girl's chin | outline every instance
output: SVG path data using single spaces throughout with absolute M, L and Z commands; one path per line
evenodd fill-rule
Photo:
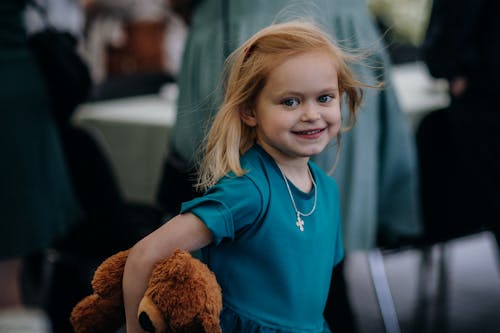
M 314 150 L 310 150 L 298 152 L 296 155 L 298 157 L 309 158 L 319 154 L 324 150 L 320 149 L 316 149 Z
M 317 145 L 319 146 L 312 147 L 309 149 L 305 150 L 305 155 L 309 156 L 310 157 L 321 153 L 326 147 L 326 145 Z

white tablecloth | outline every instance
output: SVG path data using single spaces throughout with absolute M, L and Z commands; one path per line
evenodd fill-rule
M 447 83 L 443 80 L 438 80 L 431 77 L 425 64 L 421 62 L 411 62 L 405 64 L 394 66 L 392 73 L 392 78 L 394 86 L 399 98 L 402 109 L 409 117 L 410 124 L 414 130 L 416 130 L 422 118 L 430 112 L 447 107 L 449 103 L 449 97 L 447 93 Z
M 168 152 L 168 145 L 170 130 L 175 122 L 175 103 L 167 100 L 159 95 L 147 95 L 93 103 L 81 105 L 75 114 L 74 120 L 75 124 L 88 130 L 101 145 L 108 156 L 125 200 L 132 202 L 149 204 L 154 202 L 157 185 L 161 176 L 163 160 Z

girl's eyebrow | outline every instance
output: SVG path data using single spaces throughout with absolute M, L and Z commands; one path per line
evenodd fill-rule
M 333 86 L 329 88 L 327 88 L 325 89 L 320 92 L 320 93 L 327 92 L 338 92 L 339 90 L 338 86 Z
M 288 90 L 284 90 L 282 91 L 277 91 L 276 94 L 279 95 L 297 95 L 301 96 L 305 95 L 303 91 Z M 339 90 L 338 86 L 331 86 L 333 87 L 328 87 L 320 90 L 320 91 L 314 93 L 321 94 L 331 92 L 338 92 Z
M 280 95 L 303 95 L 303 93 L 298 91 L 290 90 L 285 90 L 281 91 L 278 91 L 277 94 Z

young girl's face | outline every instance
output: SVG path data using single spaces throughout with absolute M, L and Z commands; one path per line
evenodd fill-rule
M 272 70 L 268 76 L 266 84 L 258 97 L 251 117 L 244 118 L 245 124 L 256 127 L 257 141 L 277 162 L 300 158 L 308 158 L 321 152 L 326 146 L 337 134 L 340 129 L 341 122 L 340 99 L 337 72 L 330 55 L 323 51 L 313 51 L 291 57 Z

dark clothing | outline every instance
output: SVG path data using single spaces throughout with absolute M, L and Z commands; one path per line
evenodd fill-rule
M 28 45 L 22 21 L 22 13 L 24 2 L 17 0 L 2 0 L 0 5 L 0 147 L 3 157 L 0 166 L 0 234 L 2 238 L 0 244 L 0 259 L 12 257 L 21 257 L 34 251 L 46 248 L 58 237 L 64 234 L 70 224 L 76 220 L 79 211 L 70 182 L 61 147 L 58 133 L 52 118 L 50 102 L 43 78 Z
M 481 111 L 500 111 L 498 104 L 494 103 L 500 90 L 500 22 L 498 18 L 500 3 L 496 0 L 434 0 L 430 21 L 425 41 L 423 45 L 423 56 L 432 76 L 449 80 L 463 75 L 468 81 L 468 88 L 463 96 L 456 101 L 460 108 L 464 108 L 463 103 L 467 103 L 467 107 L 480 106 Z
M 431 193 L 435 200 L 426 206 L 424 196 L 424 213 L 427 227 L 441 236 L 451 234 L 468 232 L 485 227 L 492 228 L 498 238 L 500 221 L 500 110 L 498 99 L 500 92 L 500 22 L 497 17 L 499 12 L 500 4 L 497 0 L 434 0 L 430 22 L 423 48 L 423 55 L 431 74 L 436 77 L 447 79 L 450 83 L 458 77 L 463 77 L 467 81 L 464 93 L 455 96 L 450 93 L 451 103 L 449 109 L 430 117 L 428 121 L 423 123 L 421 135 L 439 136 L 441 143 L 446 143 L 446 149 L 437 160 L 430 161 L 434 166 L 422 167 L 423 176 L 428 169 L 435 178 L 426 181 L 433 188 L 424 189 L 424 193 Z M 427 139 L 429 144 L 424 147 L 436 151 L 436 140 Z M 442 196 L 436 196 L 438 183 L 446 185 Z M 436 168 L 443 170 L 442 174 L 436 173 Z M 429 156 L 428 151 L 423 151 L 423 156 Z M 435 207 L 425 212 L 429 206 Z M 437 124 L 438 128 L 430 128 Z

